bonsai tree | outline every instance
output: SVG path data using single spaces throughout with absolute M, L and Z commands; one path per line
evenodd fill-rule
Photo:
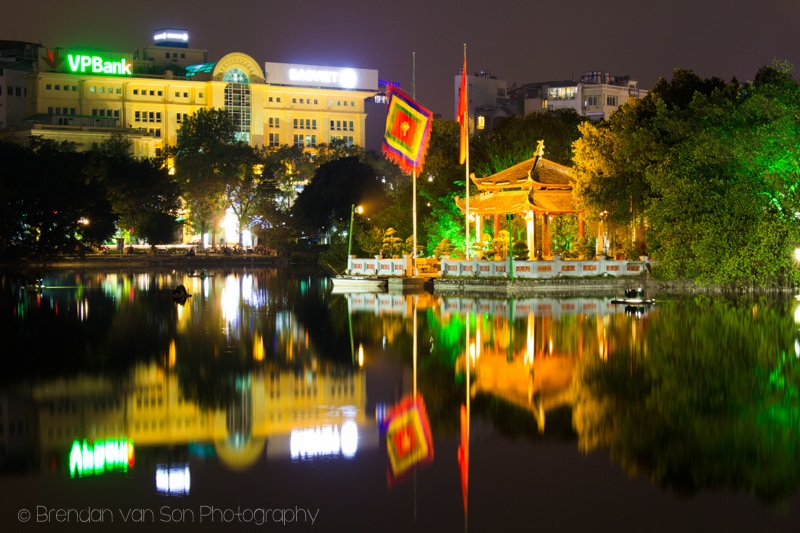
M 396 236 L 397 232 L 394 228 L 388 228 L 385 233 L 383 239 L 383 248 L 388 256 L 391 257 L 401 252 L 403 240 Z

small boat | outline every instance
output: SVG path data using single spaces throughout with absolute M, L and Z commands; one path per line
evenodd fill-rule
M 213 277 L 213 274 L 211 274 L 206 270 L 199 271 L 201 272 L 194 271 L 190 274 L 187 276 L 192 277 L 197 277 L 202 278 Z
M 45 285 L 42 279 L 37 279 L 32 283 L 22 286 L 22 289 L 27 291 L 34 292 L 38 292 L 44 289 Z
M 174 289 L 171 294 L 172 298 L 176 300 L 182 300 L 185 302 L 186 299 L 192 296 L 192 295 L 188 293 L 184 285 L 180 284 Z
M 611 304 L 623 304 L 627 306 L 639 306 L 655 304 L 655 299 L 645 297 L 644 288 L 637 288 L 635 289 L 625 289 L 625 298 L 615 298 L 611 300 Z
M 367 290 L 377 291 L 386 288 L 388 284 L 388 279 L 379 277 L 361 276 L 339 275 L 331 278 L 334 289 L 338 292 L 369 291 Z

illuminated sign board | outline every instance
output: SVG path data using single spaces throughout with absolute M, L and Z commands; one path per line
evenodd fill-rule
M 316 87 L 377 91 L 378 85 L 378 70 L 337 67 L 274 63 L 266 62 L 265 69 L 268 83 L 279 85 Z
M 132 441 L 120 439 L 107 439 L 89 444 L 86 440 L 73 442 L 69 455 L 70 477 L 81 477 L 89 475 L 98 475 L 108 471 L 118 471 L 127 472 L 128 468 L 133 466 L 134 460 L 134 450 Z
M 119 53 L 90 52 L 57 48 L 46 48 L 39 56 L 39 70 L 45 71 L 81 74 L 131 76 L 133 67 L 131 54 Z
M 132 76 L 131 70 L 132 65 L 124 59 L 109 61 L 100 56 L 94 55 L 78 55 L 68 54 L 67 57 L 69 71 L 75 73 L 108 74 Z
M 153 36 L 153 40 L 156 42 L 173 42 L 188 43 L 189 37 L 188 32 L 184 30 L 172 29 L 163 29 L 157 31 Z

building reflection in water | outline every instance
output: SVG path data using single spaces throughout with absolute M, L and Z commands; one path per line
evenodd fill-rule
M 138 307 L 154 296 L 168 295 L 171 287 L 184 283 L 192 297 L 185 305 L 174 305 L 165 298 L 167 311 L 149 325 L 170 337 L 161 356 L 137 362 L 125 375 L 83 372 L 59 379 L 39 380 L 0 393 L 2 399 L 3 461 L 11 457 L 35 454 L 42 470 L 74 476 L 98 475 L 132 466 L 153 471 L 157 492 L 170 495 L 188 494 L 191 486 L 190 457 L 199 449 L 215 457 L 230 469 L 246 469 L 265 457 L 310 460 L 321 456 L 351 458 L 361 449 L 378 446 L 377 424 L 366 416 L 366 382 L 364 372 L 352 364 L 320 359 L 320 350 L 314 344 L 307 329 L 285 302 L 286 294 L 272 295 L 264 282 L 249 273 L 197 278 L 176 274 L 104 274 L 62 282 L 63 291 L 40 295 L 21 306 L 46 306 L 55 313 L 75 313 L 79 322 L 91 320 L 95 301 L 85 296 L 92 287 L 106 301 L 113 301 L 120 330 L 130 327 L 123 319 L 150 313 L 150 308 Z M 204 402 L 196 390 L 187 390 L 185 368 L 198 366 L 200 375 L 218 372 L 208 383 L 222 382 L 223 397 Z M 209 324 L 219 324 L 219 329 L 199 349 L 194 343 Z M 222 362 L 227 357 L 232 362 L 230 371 Z
M 5 392 L 4 414 L 6 455 L 15 450 L 35 449 L 43 470 L 89 476 L 90 469 L 70 467 L 70 452 L 77 441 L 82 451 L 106 442 L 129 442 L 135 468 L 152 469 L 158 492 L 171 495 L 188 494 L 191 487 L 191 457 L 212 455 L 231 469 L 248 469 L 261 459 L 314 460 L 319 457 L 350 459 L 362 450 L 378 447 L 380 439 L 375 417 L 367 415 L 366 370 L 370 365 L 370 350 L 389 347 L 408 335 L 412 315 L 426 316 L 421 329 L 436 330 L 418 343 L 431 352 L 450 350 L 456 376 L 464 374 L 468 354 L 470 365 L 469 395 L 490 394 L 529 411 L 544 432 L 546 412 L 574 402 L 573 374 L 582 357 L 608 358 L 619 345 L 641 346 L 637 339 L 648 320 L 645 312 L 632 318 L 602 299 L 529 299 L 507 300 L 438 297 L 430 294 L 338 294 L 347 302 L 348 320 L 365 319 L 356 330 L 360 341 L 347 340 L 353 360 L 336 361 L 320 356 L 327 347 L 316 345 L 305 321 L 297 319 L 290 292 L 282 291 L 278 281 L 247 273 L 194 277 L 174 272 L 165 274 L 98 274 L 95 278 L 74 280 L 76 287 L 63 298 L 38 295 L 25 305 L 44 305 L 75 313 L 79 321 L 92 320 L 97 305 L 88 288 L 98 289 L 115 307 L 113 333 L 142 327 L 141 316 L 151 312 L 152 299 L 183 283 L 193 297 L 183 306 L 167 301 L 164 312 L 147 325 L 166 340 L 157 356 L 137 363 L 124 375 L 82 374 L 31 383 L 24 394 Z M 209 400 L 203 400 L 202 381 L 214 387 Z M 91 475 L 115 469 L 109 461 L 109 468 L 92 468 Z M 404 392 L 410 392 L 410 383 L 404 380 Z

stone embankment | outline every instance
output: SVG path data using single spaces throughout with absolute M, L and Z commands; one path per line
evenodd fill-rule
M 94 269 L 133 268 L 154 268 L 209 269 L 251 267 L 279 267 L 288 266 L 288 258 L 284 257 L 255 254 L 214 254 L 190 256 L 173 254 L 159 254 L 155 255 L 141 254 L 133 254 L 129 255 L 115 254 L 102 255 L 98 254 L 81 257 L 68 257 L 53 259 L 20 260 L 1 265 L 17 269 L 38 268 L 71 268 Z
M 670 281 L 666 282 L 652 279 L 646 275 L 620 278 L 610 277 L 508 280 L 508 279 L 440 278 L 434 279 L 434 293 L 439 294 L 490 295 L 511 297 L 556 294 L 560 296 L 574 296 L 595 294 L 600 295 L 619 294 L 628 288 L 643 288 L 648 295 L 661 294 L 737 294 L 752 293 L 775 294 L 790 294 L 798 292 L 798 287 L 789 286 L 745 287 L 737 286 L 701 285 L 689 280 Z

